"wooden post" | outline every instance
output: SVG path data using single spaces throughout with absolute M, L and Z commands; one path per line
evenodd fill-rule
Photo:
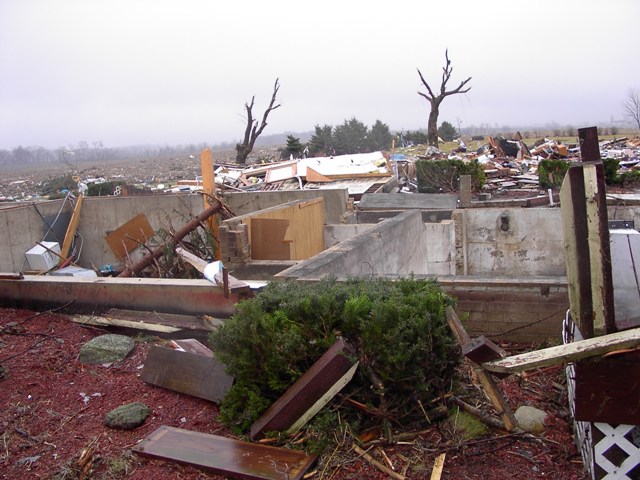
M 65 235 L 61 252 L 59 257 L 58 267 L 62 267 L 68 260 L 69 252 L 79 223 L 81 207 L 82 205 L 83 195 L 79 194 L 73 211 L 72 216 Z
M 212 200 L 215 196 L 215 178 L 213 158 L 211 150 L 207 148 L 202 151 L 200 156 L 201 164 L 201 170 L 203 181 L 203 194 L 204 208 L 205 210 L 212 205 Z M 219 237 L 219 220 L 217 215 L 214 215 L 207 220 L 207 227 L 212 234 L 215 242 L 214 260 L 221 260 L 221 253 Z
M 485 371 L 481 366 L 469 359 L 467 359 L 470 363 L 484 391 L 498 413 L 501 417 L 507 431 L 512 431 L 518 428 L 518 424 L 509 406 L 493 380 Z M 447 319 L 450 327 L 461 346 L 463 346 L 471 342 L 471 338 L 466 331 L 453 308 L 450 305 L 447 309 Z

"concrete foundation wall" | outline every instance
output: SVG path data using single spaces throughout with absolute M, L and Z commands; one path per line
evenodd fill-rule
M 404 212 L 372 227 L 365 232 L 330 248 L 312 258 L 282 272 L 277 277 L 298 278 L 310 277 L 318 278 L 328 274 L 339 275 L 404 275 L 448 272 L 452 271 L 455 251 L 452 243 L 446 244 L 445 238 L 453 241 L 453 225 L 451 221 L 433 226 L 428 230 L 420 212 L 417 210 Z
M 338 225 L 325 225 L 324 229 L 325 233 L 325 248 L 327 249 L 350 238 L 368 231 L 375 224 L 348 224 L 344 225 L 340 224 Z
M 82 236 L 82 246 L 79 265 L 86 268 L 97 267 L 108 264 L 116 264 L 117 260 L 111 251 L 105 239 L 106 235 L 139 214 L 143 212 L 154 230 L 177 228 L 203 210 L 202 197 L 193 195 L 158 195 L 156 196 L 122 197 L 88 197 L 83 200 L 77 232 Z M 63 204 L 62 200 L 51 201 L 0 210 L 0 228 L 2 232 L 0 251 L 0 271 L 11 272 L 20 272 L 30 269 L 25 262 L 25 252 L 41 240 L 45 233 L 45 227 L 38 211 L 44 216 L 55 215 Z M 68 202 L 63 211 L 70 211 L 71 207 Z
M 289 202 L 301 200 L 308 200 L 322 196 L 325 207 L 325 224 L 337 224 L 341 223 L 341 217 L 347 211 L 348 189 L 328 189 L 326 190 L 294 190 L 259 192 L 242 192 L 224 193 L 222 198 L 236 216 L 243 216 L 258 211 L 281 205 Z
M 504 209 L 468 209 L 455 211 L 453 217 L 457 225 L 458 267 L 457 274 L 469 275 L 528 276 L 565 276 L 564 243 L 560 209 L 534 209 L 506 208 Z

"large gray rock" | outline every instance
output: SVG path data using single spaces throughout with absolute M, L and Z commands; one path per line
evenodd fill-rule
M 83 345 L 80 351 L 78 359 L 80 362 L 90 364 L 101 364 L 115 362 L 124 360 L 131 352 L 135 345 L 134 341 L 128 336 L 112 334 L 107 334 L 96 337 Z
M 131 403 L 121 406 L 107 413 L 105 417 L 104 424 L 110 428 L 126 430 L 131 430 L 143 424 L 151 412 L 151 409 L 145 404 L 138 402 Z
M 532 433 L 542 433 L 545 429 L 545 425 L 544 423 L 547 416 L 547 413 L 534 407 L 528 406 L 521 406 L 516 411 L 514 415 L 517 422 L 522 430 Z

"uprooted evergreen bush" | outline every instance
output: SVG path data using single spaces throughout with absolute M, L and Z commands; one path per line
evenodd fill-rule
M 236 314 L 210 336 L 213 349 L 237 380 L 221 405 L 221 419 L 238 433 L 243 432 L 341 336 L 355 347 L 360 364 L 353 379 L 341 393 L 367 407 L 369 413 L 358 419 L 363 412 L 352 408 L 341 412 L 341 418 L 359 425 L 364 421 L 390 422 L 397 425 L 424 418 L 422 407 L 450 389 L 460 354 L 446 322 L 446 307 L 454 303 L 433 280 L 402 279 L 397 281 L 354 279 L 342 282 L 329 278 L 318 283 L 286 282 L 273 282 L 254 298 L 239 303 Z M 340 402 L 345 408 L 354 402 Z
M 418 191 L 422 193 L 447 193 L 459 191 L 459 179 L 461 175 L 471 175 L 472 189 L 476 191 L 481 189 L 485 182 L 485 175 L 483 167 L 476 160 L 466 163 L 461 160 L 419 160 L 415 162 Z

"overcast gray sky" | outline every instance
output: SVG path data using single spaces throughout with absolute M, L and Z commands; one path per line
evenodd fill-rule
M 143 144 L 213 143 L 238 140 L 244 131 L 244 104 L 256 95 L 255 116 L 260 118 L 270 99 L 275 79 L 280 78 L 279 108 L 271 114 L 265 134 L 312 130 L 316 124 L 338 125 L 353 116 L 370 127 L 378 118 L 393 130 L 426 128 L 429 103 L 417 94 L 422 88 L 416 69 L 420 69 L 433 88 L 438 88 L 447 47 L 453 67 L 451 89 L 471 75 L 471 92 L 446 98 L 442 105 L 439 123 L 445 120 L 457 125 L 528 125 L 555 122 L 561 125 L 591 126 L 622 118 L 622 103 L 629 88 L 640 88 L 640 0 L 478 1 L 474 0 L 373 2 L 341 0 L 303 1 L 111 0 L 0 0 L 0 148 L 34 145 L 53 147 L 101 140 L 108 147 Z

